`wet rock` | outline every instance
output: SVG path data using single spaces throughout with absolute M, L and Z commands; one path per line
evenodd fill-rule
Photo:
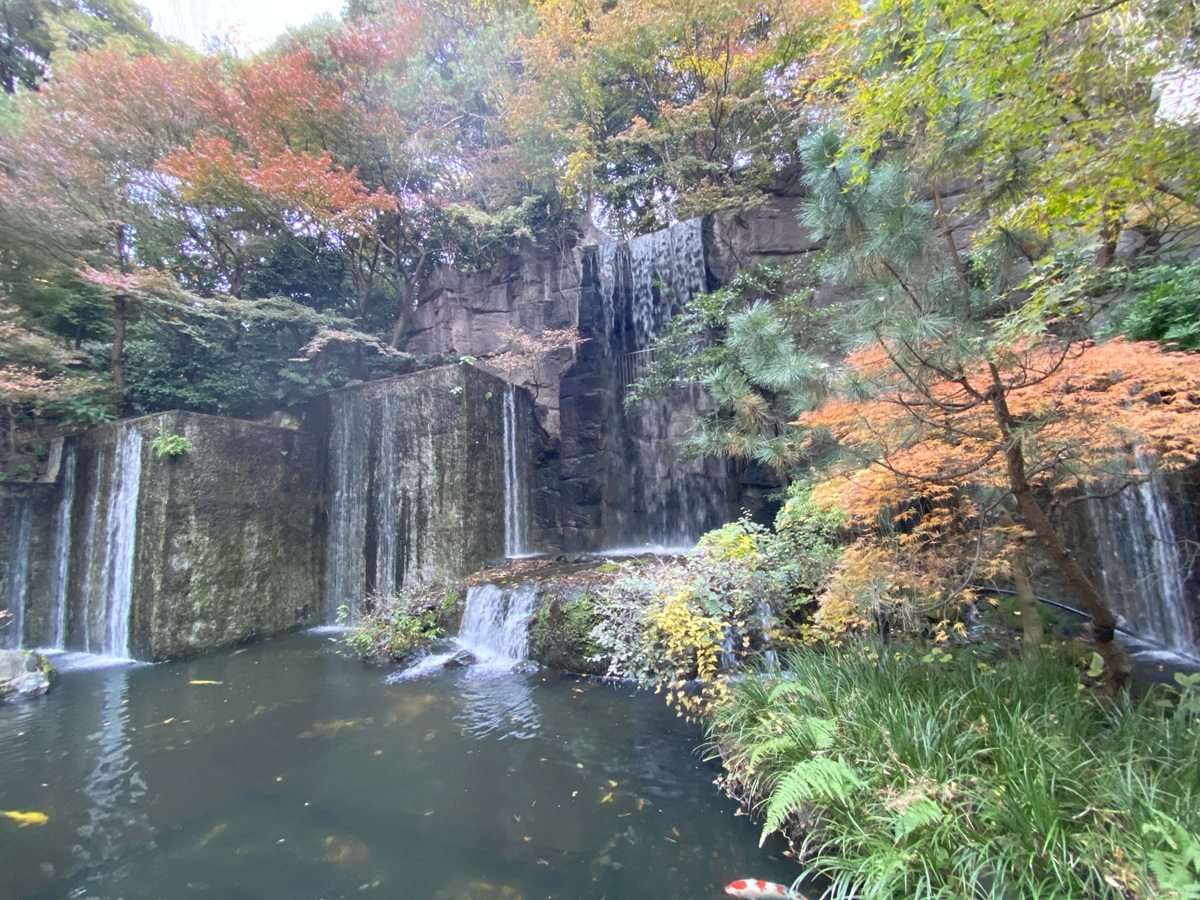
M 462 668 L 476 664 L 478 660 L 476 656 L 471 651 L 463 649 L 459 651 L 444 662 L 444 668 L 454 669 L 455 668 Z
M 536 674 L 540 671 L 540 667 L 536 662 L 530 661 L 523 661 L 513 666 L 512 672 L 515 674 Z
M 37 653 L 17 650 L 0 651 L 0 701 L 29 699 L 45 694 L 49 689 L 51 668 L 45 657 Z

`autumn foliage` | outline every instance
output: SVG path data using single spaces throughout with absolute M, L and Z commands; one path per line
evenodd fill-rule
M 826 482 L 819 493 L 860 520 L 873 519 L 881 506 L 902 511 L 914 501 L 961 493 L 964 486 L 984 492 L 1009 490 L 1004 451 L 1007 441 L 989 400 L 1001 392 L 1019 426 L 1031 485 L 1061 497 L 1122 481 L 1137 482 L 1149 474 L 1141 467 L 1149 460 L 1156 468 L 1179 468 L 1200 460 L 1200 354 L 1167 353 L 1151 342 L 1041 342 L 997 355 L 997 361 L 929 380 L 918 380 L 893 349 L 879 343 L 847 358 L 847 376 L 860 392 L 869 384 L 871 397 L 863 399 L 834 398 L 799 419 L 806 427 L 825 429 L 859 461 Z M 1134 449 L 1146 450 L 1136 463 Z

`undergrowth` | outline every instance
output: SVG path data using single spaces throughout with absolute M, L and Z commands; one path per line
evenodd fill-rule
M 459 596 L 456 590 L 424 589 L 389 595 L 373 595 L 365 599 L 366 610 L 344 641 L 354 653 L 368 659 L 400 661 L 444 636 L 455 625 Z
M 1077 668 L 1051 652 L 1032 660 L 989 660 L 981 651 L 959 650 L 951 660 L 924 661 L 918 653 L 865 644 L 827 651 L 798 651 L 787 656 L 779 674 L 751 676 L 732 687 L 729 702 L 715 710 L 710 735 L 728 768 L 726 787 L 735 797 L 760 799 L 756 808 L 765 818 L 763 835 L 780 829 L 794 839 L 807 873 L 829 880 L 825 898 L 1012 898 L 1200 898 L 1200 739 L 1198 678 L 1179 678 L 1182 694 L 1158 687 L 1136 700 L 1101 701 L 1079 687 Z

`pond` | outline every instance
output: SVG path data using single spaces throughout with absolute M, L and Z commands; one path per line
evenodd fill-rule
M 772 843 L 758 850 L 758 831 L 712 784 L 718 770 L 692 752 L 699 737 L 654 695 L 624 686 L 551 674 L 497 675 L 468 669 L 388 684 L 387 671 L 341 655 L 327 637 L 307 633 L 173 664 L 66 672 L 47 698 L 0 708 L 0 809 L 45 812 L 49 822 L 22 828 L 0 817 L 0 865 L 6 898 L 311 898 L 374 897 L 450 900 L 720 898 L 726 882 L 749 876 L 790 882 L 797 870 Z

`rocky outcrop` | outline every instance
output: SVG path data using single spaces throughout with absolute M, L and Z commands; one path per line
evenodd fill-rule
M 480 358 L 479 366 L 529 390 L 536 398 L 539 424 L 551 435 L 558 434 L 559 386 L 563 372 L 574 358 L 569 347 L 541 356 L 527 355 L 522 359 L 508 359 L 509 368 L 502 372 L 486 358 L 508 347 L 502 335 L 511 328 L 535 335 L 546 329 L 574 328 L 578 325 L 581 283 L 578 249 L 573 245 L 544 248 L 529 247 L 486 270 L 463 274 L 446 265 L 437 269 L 426 282 L 411 316 L 405 350 L 418 355 L 453 353 Z
M 41 654 L 29 651 L 6 650 L 0 652 L 0 702 L 30 699 L 47 693 L 50 687 L 52 671 L 46 659 Z

